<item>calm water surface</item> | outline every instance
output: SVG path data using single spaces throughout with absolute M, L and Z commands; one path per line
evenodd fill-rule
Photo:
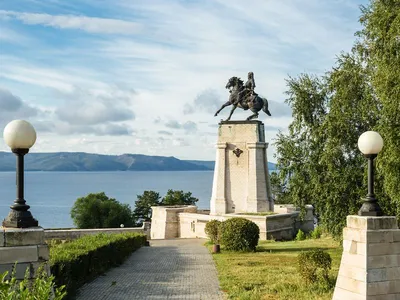
M 33 216 L 39 221 L 40 227 L 49 228 L 74 227 L 70 215 L 70 209 L 77 198 L 87 195 L 88 193 L 105 192 L 107 196 L 114 198 L 123 203 L 129 203 L 133 209 L 136 196 L 141 194 L 146 190 L 153 190 L 159 192 L 161 196 L 165 195 L 168 189 L 188 191 L 192 192 L 193 196 L 199 198 L 197 204 L 198 208 L 208 209 L 211 195 L 213 171 L 178 171 L 166 172 L 25 172 L 25 198 L 30 206 Z M 0 221 L 9 213 L 9 207 L 16 198 L 15 183 L 15 172 L 0 172 Z

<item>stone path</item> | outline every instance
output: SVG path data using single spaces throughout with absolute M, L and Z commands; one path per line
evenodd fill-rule
M 224 299 L 223 293 L 219 289 L 219 284 L 213 259 L 207 248 L 203 246 L 205 239 L 174 239 L 172 240 L 150 240 L 150 247 L 143 247 L 135 252 L 126 260 L 124 264 L 107 272 L 106 274 L 83 286 L 80 290 L 77 299 L 82 300 L 94 300 L 113 299 L 117 300 L 144 299 L 206 299 L 215 300 Z

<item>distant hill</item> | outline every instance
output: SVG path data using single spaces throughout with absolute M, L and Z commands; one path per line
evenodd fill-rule
M 108 155 L 83 153 L 84 152 L 59 152 L 55 153 L 30 153 L 25 158 L 25 170 L 28 171 L 201 171 L 214 169 L 214 161 L 181 160 L 174 157 L 156 156 L 150 156 L 138 154 Z M 9 152 L 0 152 L 0 171 L 15 171 L 15 155 Z M 269 169 L 275 169 L 275 165 L 269 162 Z

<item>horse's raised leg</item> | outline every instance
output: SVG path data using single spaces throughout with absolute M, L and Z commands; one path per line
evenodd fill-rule
M 248 121 L 258 117 L 259 113 L 258 115 L 258 112 L 255 112 L 255 113 L 247 118 Z
M 227 106 L 231 105 L 231 103 L 232 102 L 228 101 L 222 105 L 220 109 L 216 112 L 214 116 L 217 116 L 219 113 L 221 111 Z
M 229 121 L 233 113 L 237 107 L 237 104 L 233 106 L 231 110 L 230 114 L 226 120 L 224 121 Z

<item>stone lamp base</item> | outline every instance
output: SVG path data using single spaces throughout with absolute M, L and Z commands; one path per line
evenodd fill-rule
M 44 230 L 42 227 L 16 228 L 0 227 L 0 273 L 3 273 L 8 270 L 10 275 L 16 262 L 15 276 L 19 280 L 24 278 L 26 270 L 29 269 L 29 279 L 35 278 L 37 269 L 42 265 L 45 265 L 45 270 L 49 276 L 50 274 L 50 268 L 47 263 L 49 259 L 49 249 L 44 239 Z

